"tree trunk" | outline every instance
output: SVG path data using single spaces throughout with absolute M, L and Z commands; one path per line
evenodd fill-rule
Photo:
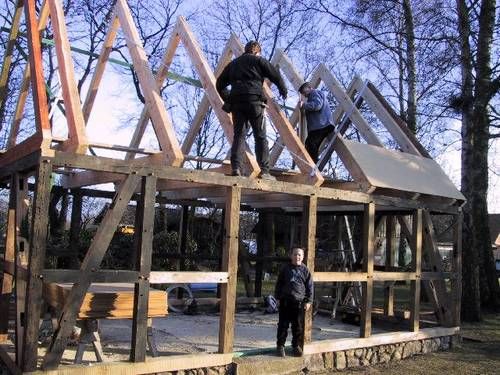
M 403 9 L 405 25 L 406 53 L 406 66 L 408 74 L 407 82 L 408 96 L 408 105 L 406 121 L 409 129 L 416 135 L 417 129 L 417 110 L 416 87 L 417 80 L 415 54 L 415 34 L 414 29 L 413 14 L 410 0 L 403 0 Z
M 488 217 L 487 197 L 488 187 L 488 143 L 490 135 L 489 130 L 490 124 L 488 106 L 492 96 L 491 91 L 492 80 L 491 59 L 491 49 L 495 20 L 496 0 L 483 0 L 481 4 L 479 26 L 476 68 L 475 92 L 471 135 L 473 148 L 472 157 L 474 187 L 471 198 L 474 245 L 475 250 L 479 255 L 480 267 L 483 271 L 480 275 L 481 299 L 482 305 L 486 307 L 496 309 L 500 307 L 500 292 L 490 240 L 490 233 Z
M 463 235 L 462 239 L 463 262 L 462 275 L 463 283 L 461 316 L 464 321 L 481 321 L 481 311 L 479 281 L 479 266 L 478 255 L 473 246 L 473 230 L 471 193 L 474 185 L 471 170 L 473 170 L 472 157 L 471 132 L 473 113 L 473 73 L 471 48 L 469 41 L 470 34 L 469 13 L 465 0 L 457 0 L 458 28 L 461 52 L 460 56 L 462 79 L 461 95 L 462 103 L 462 123 L 461 134 L 462 140 L 461 163 L 461 188 L 464 195 L 468 200 L 463 209 Z
M 480 7 L 475 68 L 475 81 L 473 74 L 473 61 L 470 43 L 470 13 L 464 0 L 456 0 L 459 20 L 459 32 L 461 44 L 462 86 L 462 190 L 468 202 L 464 207 L 463 258 L 463 301 L 462 312 L 464 320 L 481 320 L 481 306 L 496 309 L 500 308 L 500 291 L 491 248 L 487 201 L 488 181 L 488 148 L 490 119 L 489 121 L 488 105 L 494 93 L 492 89 L 491 49 L 495 19 L 496 0 L 483 0 Z

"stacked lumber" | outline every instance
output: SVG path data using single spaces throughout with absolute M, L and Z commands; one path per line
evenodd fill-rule
M 133 317 L 134 291 L 134 284 L 122 284 L 96 283 L 91 285 L 85 296 L 78 315 L 78 319 L 98 318 L 119 319 L 128 319 Z M 43 295 L 46 302 L 55 309 L 61 310 L 72 287 L 72 284 L 44 283 Z M 167 315 L 167 295 L 165 291 L 151 289 L 149 293 L 148 313 L 148 317 L 163 317 Z

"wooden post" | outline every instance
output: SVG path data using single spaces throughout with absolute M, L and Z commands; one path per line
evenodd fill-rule
M 179 263 L 179 270 L 184 272 L 185 268 L 185 258 L 187 245 L 187 241 L 189 212 L 189 206 L 183 205 L 182 207 L 180 223 L 179 247 L 179 252 L 181 256 Z
M 316 242 L 317 212 L 317 197 L 314 195 L 304 197 L 303 204 L 302 229 L 302 246 L 306 249 L 305 259 L 305 263 L 309 270 L 314 281 L 315 252 Z M 304 320 L 304 343 L 310 343 L 312 339 L 312 324 L 313 308 L 311 308 L 305 313 Z
M 37 366 L 38 350 L 38 337 L 42 299 L 42 293 L 43 281 L 41 277 L 41 273 L 44 267 L 48 224 L 48 215 L 50 199 L 50 180 L 52 167 L 48 160 L 42 160 L 38 168 L 36 176 L 36 188 L 32 214 L 32 220 L 30 240 L 30 249 L 28 269 L 28 277 L 26 295 L 25 328 L 23 344 L 23 371 L 29 372 L 35 370 Z
M 264 255 L 264 249 L 266 245 L 265 243 L 267 239 L 266 233 L 267 231 L 265 227 L 264 219 L 267 214 L 265 210 L 259 208 L 259 219 L 256 230 L 257 242 L 257 260 L 255 264 L 254 294 L 254 296 L 259 297 L 261 296 L 262 286 L 262 260 L 261 260 Z
M 439 252 L 436 238 L 435 237 L 435 231 L 430 212 L 427 210 L 423 212 L 423 239 L 424 249 L 427 256 L 428 262 L 427 266 L 434 272 L 443 273 L 443 269 L 442 258 Z M 443 274 L 443 278 L 432 280 L 432 284 L 436 295 L 438 304 L 442 318 L 440 322 L 443 326 L 449 327 L 452 323 L 452 313 L 450 305 L 450 294 L 447 289 Z
M 264 257 L 270 254 L 275 247 L 275 239 L 274 216 L 273 212 L 270 210 L 259 210 L 258 238 L 257 255 L 257 259 L 255 267 L 255 289 L 254 296 L 258 297 L 262 296 L 262 281 L 263 279 Z
M 241 188 L 234 186 L 227 188 L 227 195 L 225 206 L 225 232 L 223 250 L 222 272 L 228 272 L 228 280 L 227 284 L 222 284 L 221 288 L 219 337 L 219 353 L 229 353 L 233 351 L 234 333 L 234 319 L 236 295 L 239 237 L 240 203 L 241 199 Z
M 412 254 L 412 270 L 416 275 L 416 279 L 411 281 L 410 298 L 410 330 L 416 333 L 419 329 L 420 296 L 421 283 L 420 285 L 422 257 L 422 209 L 417 209 L 414 213 L 412 222 L 413 242 L 411 246 Z
M 393 266 L 394 266 L 395 256 L 395 221 L 394 217 L 391 215 L 386 215 L 386 234 L 385 265 L 387 271 Z M 389 281 L 384 283 L 384 315 L 390 316 L 394 315 L 394 281 Z
M 130 174 L 122 183 L 115 197 L 94 237 L 80 269 L 81 275 L 79 282 L 74 284 L 65 301 L 59 320 L 59 326 L 54 334 L 52 342 L 45 355 L 42 367 L 46 370 L 53 369 L 57 367 L 61 359 L 72 331 L 73 326 L 76 321 L 76 317 L 91 281 L 92 276 L 98 269 L 116 229 L 131 198 L 138 184 L 140 177 L 135 174 Z
M 373 296 L 373 281 L 374 259 L 374 229 L 375 225 L 374 221 L 375 215 L 375 203 L 369 203 L 364 205 L 363 228 L 363 237 L 362 241 L 363 255 L 363 272 L 367 273 L 367 281 L 362 284 L 362 301 L 361 312 L 360 337 L 366 338 L 371 335 L 371 319 Z
M 188 226 L 189 210 L 189 206 L 182 205 L 180 216 L 179 231 L 178 252 L 180 256 L 176 263 L 177 263 L 177 270 L 184 271 L 186 267 L 186 254 L 187 240 Z M 182 299 L 184 294 L 183 288 L 178 288 L 177 295 L 177 299 Z
M 453 252 L 453 270 L 454 276 L 451 281 L 451 288 L 453 296 L 453 326 L 460 326 L 461 320 L 461 308 L 462 286 L 462 231 L 463 215 L 461 212 L 454 217 L 456 221 L 453 229 L 454 233 Z
M 82 223 L 82 210 L 83 198 L 80 189 L 72 189 L 73 200 L 72 201 L 71 219 L 69 236 L 70 240 L 70 250 L 71 258 L 68 262 L 68 268 L 79 268 L 80 264 L 79 265 L 78 255 L 79 249 L 80 231 Z
M 156 178 L 152 176 L 142 178 L 141 196 L 137 206 L 136 219 L 137 224 L 135 230 L 136 268 L 139 272 L 139 280 L 135 284 L 132 335 L 131 351 L 130 358 L 132 362 L 144 362 L 146 357 L 148 309 L 149 293 L 149 277 L 151 269 L 154 219 L 156 187 Z
M 18 177 L 15 172 L 11 177 L 9 200 L 9 206 L 7 214 L 7 223 L 5 243 L 4 261 L 15 264 L 16 242 L 17 233 L 16 228 L 16 224 L 18 183 Z M 10 299 L 12 292 L 14 275 L 11 273 L 7 273 L 4 269 L 0 292 L 0 309 L 3 313 L 0 322 L 0 344 L 6 341 L 8 337 Z
M 27 177 L 19 177 L 17 198 L 16 215 L 17 236 L 16 257 L 15 282 L 16 306 L 15 344 L 16 346 L 16 363 L 21 368 L 23 362 L 22 359 L 23 341 L 24 337 L 26 292 L 26 280 L 19 271 L 20 267 L 26 268 L 28 264 L 29 247 L 26 238 L 22 237 L 21 229 L 28 213 L 28 186 Z

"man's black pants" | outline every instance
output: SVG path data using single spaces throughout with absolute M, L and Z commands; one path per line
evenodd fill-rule
M 318 158 L 319 148 L 324 139 L 332 132 L 333 132 L 334 128 L 331 124 L 329 126 L 316 130 L 309 132 L 306 140 L 305 145 L 306 149 L 315 163 L 318 163 Z
M 232 116 L 234 128 L 234 136 L 231 151 L 231 160 L 232 170 L 241 169 L 242 158 L 245 150 L 245 138 L 250 125 L 252 127 L 255 144 L 255 152 L 258 163 L 261 169 L 262 173 L 269 173 L 269 151 L 264 120 L 264 108 L 262 102 L 248 102 L 246 103 L 237 103 L 232 106 Z
M 277 336 L 277 346 L 284 346 L 286 341 L 289 326 L 291 323 L 292 331 L 292 346 L 295 347 L 302 345 L 304 333 L 303 330 L 303 323 L 304 315 L 303 304 L 300 302 L 282 299 L 280 300 L 278 329 Z

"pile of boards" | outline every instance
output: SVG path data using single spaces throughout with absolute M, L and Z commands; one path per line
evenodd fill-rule
M 100 318 L 119 319 L 129 319 L 133 317 L 134 294 L 134 284 L 100 283 L 95 283 L 90 286 L 85 296 L 78 315 L 78 319 Z M 66 299 L 72 287 L 72 284 L 50 283 L 44 283 L 44 288 L 43 292 L 45 301 L 52 307 L 60 311 L 63 307 Z M 167 292 L 160 290 L 150 289 L 148 307 L 148 317 L 163 317 L 168 314 L 167 307 Z

